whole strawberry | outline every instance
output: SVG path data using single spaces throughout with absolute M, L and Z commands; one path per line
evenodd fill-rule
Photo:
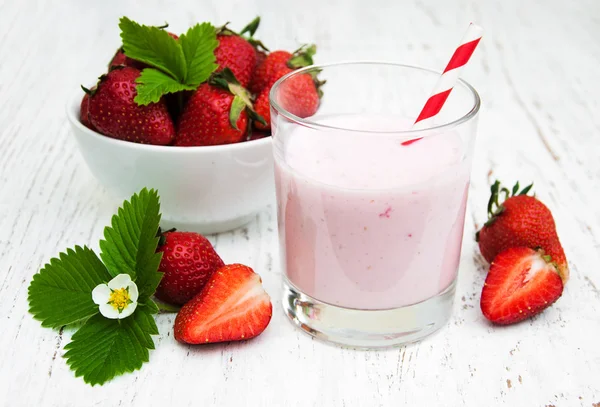
M 564 283 L 568 280 L 569 272 L 567 260 L 557 234 L 554 219 L 549 209 L 535 197 L 527 195 L 533 185 L 531 185 L 520 191 L 518 182 L 511 191 L 505 188 L 501 188 L 500 182 L 496 181 L 491 188 L 491 195 L 488 205 L 488 211 L 489 219 L 476 236 L 482 254 L 488 262 L 492 262 L 499 253 L 509 248 L 522 246 L 534 249 L 541 248 L 552 260 L 556 265 L 559 273 Z M 504 195 L 505 200 L 500 202 L 500 194 Z
M 208 82 L 201 85 L 191 97 L 179 118 L 178 125 L 178 130 L 175 142 L 175 146 L 195 146 L 229 144 L 245 140 L 247 136 L 248 124 L 248 113 L 255 119 L 265 121 L 258 117 L 253 110 L 249 95 L 236 79 L 227 67 L 221 72 L 215 74 Z
M 249 86 L 249 90 L 254 94 L 259 94 L 265 88 L 271 84 L 271 85 L 283 75 L 283 68 L 295 69 L 313 64 L 312 58 L 316 52 L 316 47 L 312 45 L 302 47 L 293 53 L 281 50 L 271 52 L 266 57 L 262 63 L 257 66 Z
M 139 70 L 129 67 L 114 69 L 107 74 L 102 76 L 95 91 L 90 91 L 89 106 L 89 118 L 91 123 L 100 133 L 113 138 L 144 144 L 166 145 L 171 143 L 175 135 L 175 128 L 163 98 L 159 102 L 142 106 L 135 104 L 134 99 L 137 94 L 135 80 L 140 74 Z
M 233 73 L 236 79 L 240 82 L 243 87 L 247 87 L 249 83 L 256 64 L 256 52 L 254 47 L 244 38 L 228 30 L 217 36 L 219 44 L 215 51 L 216 62 L 219 66 L 218 71 L 228 67 Z
M 239 142 L 245 138 L 247 127 L 247 114 L 243 110 L 235 121 L 235 128 L 231 123 L 230 118 L 234 95 L 229 91 L 204 82 L 195 92 L 189 100 L 179 119 L 178 126 L 178 131 L 175 142 L 175 146 L 195 146 L 229 144 Z
M 317 111 L 320 101 L 320 97 L 318 85 L 310 74 L 306 73 L 302 73 L 290 77 L 286 80 L 282 82 L 277 92 L 276 98 L 279 105 L 291 113 L 299 117 L 304 118 L 314 115 Z
M 260 276 L 249 267 L 239 264 L 225 265 L 215 272 L 199 294 L 183 306 L 176 318 L 174 325 L 174 336 L 177 341 L 192 344 L 201 344 L 249 339 L 259 335 L 267 328 L 272 316 L 272 305 L 269 296 L 262 286 Z
M 154 295 L 159 299 L 168 303 L 178 305 L 183 305 L 200 292 L 206 283 L 215 271 L 225 264 L 215 251 L 210 242 L 200 234 L 188 232 L 173 232 L 165 232 L 161 237 L 161 241 L 157 251 L 164 253 L 158 270 L 165 273 Z

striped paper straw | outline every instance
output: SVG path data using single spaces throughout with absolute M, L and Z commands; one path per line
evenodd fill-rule
M 431 95 L 426 102 L 415 122 L 413 126 L 414 130 L 430 127 L 435 116 L 439 113 L 459 78 L 461 72 L 463 68 L 469 60 L 482 37 L 483 29 L 478 25 L 471 23 L 468 28 L 461 42 L 455 51 L 439 79 Z M 420 139 L 414 139 L 402 143 L 402 145 L 408 145 Z

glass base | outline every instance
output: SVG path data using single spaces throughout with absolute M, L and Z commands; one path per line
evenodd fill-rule
M 395 309 L 375 310 L 364 310 L 339 307 L 322 302 L 301 292 L 284 277 L 283 288 L 283 308 L 289 318 L 295 325 L 309 334 L 319 339 L 350 347 L 371 348 L 380 348 L 400 345 L 417 341 L 433 333 L 445 325 L 452 313 L 455 289 L 456 279 L 442 292 L 436 296 L 419 303 Z

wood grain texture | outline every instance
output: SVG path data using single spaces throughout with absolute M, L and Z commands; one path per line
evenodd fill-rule
M 394 405 L 597 406 L 600 401 L 600 173 L 600 4 L 597 0 L 389 1 L 308 0 L 300 2 L 266 0 L 210 1 L 18 1 L 0 0 L 0 404 L 8 406 L 193 406 L 390 406 Z M 387 59 L 441 69 L 469 21 L 477 21 L 487 31 L 463 76 L 479 90 L 483 101 L 454 315 L 446 328 L 421 343 L 384 351 L 354 351 L 321 343 L 293 329 L 282 314 L 279 261 L 274 210 L 268 207 L 246 228 L 210 238 L 225 261 L 247 263 L 262 275 L 265 287 L 274 300 L 274 319 L 265 333 L 251 342 L 197 347 L 178 345 L 172 338 L 173 315 L 158 316 L 157 348 L 141 371 L 117 379 L 103 387 L 90 388 L 68 370 L 62 355 L 72 332 L 43 329 L 27 313 L 27 287 L 32 275 L 57 252 L 76 244 L 96 244 L 118 203 L 90 175 L 70 134 L 64 111 L 67 99 L 80 83 L 89 83 L 100 74 L 119 43 L 117 22 L 121 14 L 152 25 L 168 21 L 176 32 L 197 21 L 230 22 L 238 29 L 257 14 L 264 18 L 259 32 L 268 47 L 293 49 L 306 41 L 319 44 L 318 63 L 347 59 Z M 484 220 L 489 185 L 497 177 L 507 181 L 535 181 L 537 194 L 553 211 L 573 275 L 560 301 L 540 316 L 516 326 L 495 329 L 484 320 L 477 305 L 486 267 L 473 242 L 474 231 Z

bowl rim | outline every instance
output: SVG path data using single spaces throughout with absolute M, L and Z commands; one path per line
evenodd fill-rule
M 206 146 L 171 146 L 143 144 L 117 139 L 106 136 L 83 125 L 79 119 L 81 102 L 84 92 L 80 88 L 69 98 L 66 107 L 66 116 L 70 123 L 79 131 L 92 138 L 104 143 L 136 149 L 152 151 L 157 152 L 162 151 L 176 153 L 198 153 L 202 152 L 211 153 L 222 153 L 233 152 L 248 149 L 252 147 L 260 147 L 271 142 L 272 136 L 230 144 Z

